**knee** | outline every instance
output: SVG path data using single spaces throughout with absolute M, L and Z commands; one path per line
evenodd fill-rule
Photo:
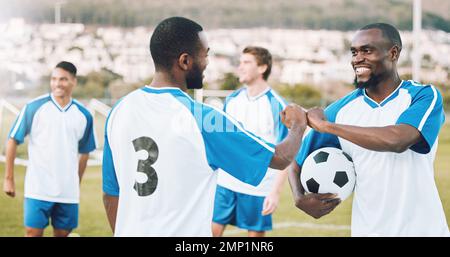
M 25 236 L 28 237 L 42 237 L 43 235 L 43 231 L 44 231 L 43 229 L 39 229 L 26 227 L 26 232 Z

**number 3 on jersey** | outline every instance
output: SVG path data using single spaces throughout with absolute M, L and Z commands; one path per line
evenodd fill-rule
M 137 172 L 141 172 L 147 174 L 147 181 L 144 183 L 139 183 L 136 181 L 134 185 L 134 188 L 137 192 L 139 196 L 148 196 L 152 194 L 156 189 L 158 181 L 157 173 L 151 165 L 155 163 L 158 157 L 158 153 L 159 153 L 157 145 L 154 140 L 149 137 L 139 137 L 132 141 L 134 148 L 136 152 L 144 150 L 148 153 L 148 158 L 145 160 L 139 160 L 138 163 Z

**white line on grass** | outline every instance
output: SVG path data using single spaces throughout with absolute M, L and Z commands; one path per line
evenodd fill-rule
M 306 223 L 300 222 L 280 222 L 282 223 L 278 223 L 274 224 L 273 229 L 277 229 L 292 228 L 305 228 L 314 229 L 333 230 L 342 230 L 349 231 L 351 226 L 345 225 L 323 224 Z M 246 230 L 238 229 L 232 229 L 230 230 L 226 230 L 224 233 L 225 237 L 227 235 L 235 235 L 243 232 Z

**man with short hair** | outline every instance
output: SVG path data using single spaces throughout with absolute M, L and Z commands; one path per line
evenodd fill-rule
M 248 46 L 243 51 L 240 58 L 240 64 L 238 69 L 239 81 L 245 85 L 231 94 L 226 100 L 223 110 L 242 124 L 244 128 L 268 142 L 275 144 L 281 142 L 287 134 L 288 130 L 281 121 L 280 111 L 285 108 L 286 103 L 270 86 L 267 82 L 272 66 L 272 57 L 269 51 L 263 47 Z M 256 187 L 242 182 L 222 170 L 219 171 L 218 180 L 218 186 L 216 191 L 212 230 L 214 236 L 222 236 L 227 224 L 234 225 L 242 229 L 248 230 L 248 237 L 263 237 L 267 231 L 272 229 L 272 214 L 277 208 L 282 187 L 287 177 L 287 171 L 276 171 L 269 168 L 262 182 Z
M 51 219 L 55 237 L 67 236 L 78 224 L 79 185 L 85 170 L 90 152 L 96 148 L 92 116 L 84 106 L 72 97 L 72 92 L 77 83 L 76 74 L 77 69 L 72 63 L 63 61 L 57 64 L 52 72 L 50 81 L 51 93 L 39 97 L 26 104 L 21 111 L 11 130 L 7 144 L 4 187 L 4 192 L 11 197 L 15 197 L 14 166 L 17 145 L 23 143 L 26 136 L 29 135 L 28 153 L 29 161 L 25 178 L 24 221 L 26 229 L 26 236 L 42 236 Z
M 421 84 L 410 80 L 401 80 L 397 72 L 397 64 L 402 48 L 402 42 L 398 30 L 391 25 L 383 23 L 374 23 L 366 26 L 357 31 L 351 43 L 352 65 L 355 72 L 355 84 L 357 89 L 325 109 L 315 108 L 308 111 L 308 123 L 313 129 L 306 137 L 292 167 L 289 178 L 296 206 L 311 216 L 318 218 L 331 212 L 339 203 L 338 199 L 327 201 L 334 198 L 331 194 L 305 194 L 300 182 L 301 166 L 308 155 L 315 150 L 324 147 L 338 147 L 352 157 L 357 175 L 353 201 L 351 232 L 352 236 L 449 236 L 449 230 L 434 179 L 433 163 L 437 149 L 438 135 L 445 118 L 440 93 L 434 86 Z
M 291 129 L 286 139 L 276 146 L 266 142 L 247 131 L 236 121 L 218 109 L 195 101 L 186 93 L 187 89 L 202 88 L 203 73 L 208 63 L 207 59 L 209 47 L 202 27 L 194 21 L 180 17 L 173 17 L 164 20 L 157 25 L 151 37 L 150 48 L 156 71 L 151 84 L 128 94 L 110 111 L 105 127 L 105 141 L 103 165 L 103 180 L 104 204 L 110 224 L 115 236 L 211 236 L 211 225 L 217 176 L 216 169 L 222 168 L 240 180 L 256 186 L 263 178 L 268 167 L 283 169 L 289 165 L 298 150 L 306 123 L 306 114 L 299 106 L 291 105 L 283 110 L 282 121 Z

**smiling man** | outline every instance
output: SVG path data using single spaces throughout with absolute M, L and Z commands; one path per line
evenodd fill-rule
M 73 89 L 77 83 L 76 74 L 77 68 L 70 62 L 59 62 L 52 72 L 50 84 L 51 93 L 37 98 L 27 103 L 20 113 L 10 132 L 6 152 L 4 191 L 8 196 L 15 197 L 14 166 L 17 145 L 23 143 L 26 136 L 29 135 L 28 153 L 29 159 L 25 180 L 24 221 L 26 229 L 26 236 L 41 236 L 51 220 L 55 236 L 66 236 L 78 225 L 79 184 L 86 167 L 89 153 L 96 148 L 92 117 L 88 110 L 80 103 L 71 97 Z
M 329 146 L 340 148 L 350 155 L 353 160 L 357 176 L 352 209 L 352 236 L 449 236 L 449 230 L 434 179 L 433 163 L 437 147 L 437 138 L 445 117 L 440 93 L 434 86 L 421 84 L 414 81 L 402 81 L 397 72 L 397 64 L 402 48 L 402 43 L 398 30 L 389 24 L 378 23 L 368 25 L 358 30 L 351 43 L 352 63 L 355 73 L 355 85 L 357 89 L 345 97 L 331 104 L 325 111 L 317 108 L 308 111 L 308 124 L 313 128 L 305 139 L 289 174 L 289 179 L 297 207 L 313 217 L 318 218 L 329 213 L 340 203 L 330 195 L 313 194 L 305 195 L 299 177 L 304 160 L 313 150 Z

